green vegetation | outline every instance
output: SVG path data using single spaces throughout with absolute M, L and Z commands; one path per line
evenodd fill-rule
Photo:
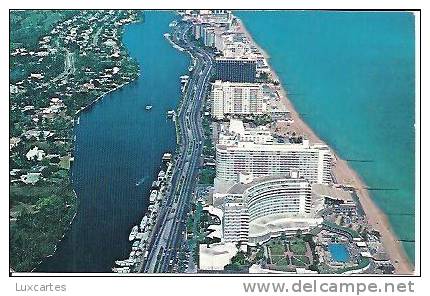
M 50 32 L 56 24 L 77 14 L 79 12 L 75 10 L 26 10 L 22 11 L 10 11 L 10 25 L 12 29 L 10 32 L 10 45 L 12 50 L 21 46 L 25 46 L 28 48 L 37 48 L 39 39 Z
M 199 182 L 201 184 L 207 185 L 211 185 L 211 187 L 214 183 L 214 178 L 216 177 L 216 173 L 215 168 L 209 167 L 205 168 L 203 168 L 200 173 L 200 177 Z
M 293 256 L 291 259 L 291 263 L 296 266 L 299 267 L 303 267 L 307 266 L 310 262 L 309 258 L 306 256 Z
M 306 242 L 301 239 L 295 239 L 289 242 L 289 249 L 296 255 L 302 255 L 306 254 L 306 250 L 307 250 L 306 246 Z
M 254 257 L 255 263 L 257 263 L 262 260 L 265 259 L 264 248 L 260 246 L 256 247 L 258 248 L 255 254 L 255 259 Z
M 225 272 L 226 271 L 235 272 L 247 272 L 248 269 L 252 263 L 250 261 L 247 256 L 245 252 L 241 251 L 237 251 L 239 252 L 234 256 L 232 258 L 230 263 L 224 267 Z
M 259 77 L 258 80 L 258 81 L 262 83 L 266 83 L 270 82 L 269 78 L 269 74 L 266 72 L 262 72 Z
M 61 238 L 67 228 L 75 213 L 76 209 L 75 197 L 70 184 L 64 184 L 63 188 L 57 189 L 51 187 L 39 188 L 27 191 L 21 189 L 13 186 L 13 190 L 19 191 L 21 202 L 14 201 L 15 209 L 21 208 L 15 223 L 11 223 L 10 230 L 10 244 L 11 252 L 10 261 L 15 271 L 28 271 L 33 269 L 41 259 L 51 254 L 55 251 L 56 244 Z M 31 201 L 31 199 L 37 200 L 32 208 L 22 206 L 25 201 Z M 39 198 L 37 196 L 44 196 Z
M 204 134 L 203 147 L 202 151 L 206 161 L 208 159 L 214 159 L 216 151 L 215 147 L 212 140 L 212 124 L 210 118 L 207 116 L 203 116 L 203 120 L 202 123 Z M 214 167 L 210 166 L 205 166 L 200 172 L 199 183 L 204 185 L 213 186 L 214 182 L 214 178 L 216 177 L 216 172 Z
M 268 245 L 269 250 L 270 254 L 271 263 L 275 265 L 277 270 L 288 270 L 290 262 L 290 258 L 285 254 L 286 250 L 286 248 L 284 244 L 282 239 L 276 239 Z
M 309 258 L 307 254 L 307 244 L 311 245 L 311 251 L 315 249 L 315 245 L 312 250 L 312 246 L 308 240 L 312 241 L 312 236 L 307 234 L 303 234 L 299 231 L 293 238 L 289 238 L 284 234 L 277 238 L 270 240 L 267 244 L 268 249 L 270 258 L 270 262 L 276 270 L 284 270 L 282 271 L 294 270 L 295 267 L 304 267 L 309 268 L 314 266 L 310 265 L 313 258 Z
M 128 11 L 117 11 L 113 13 L 97 10 L 22 10 L 10 12 L 10 132 L 11 139 L 10 158 L 10 256 L 11 268 L 16 271 L 31 271 L 45 257 L 53 253 L 56 245 L 67 229 L 76 211 L 77 203 L 70 181 L 70 170 L 73 165 L 74 145 L 73 125 L 77 119 L 76 113 L 90 105 L 103 94 L 135 79 L 138 74 L 138 64 L 128 56 L 126 50 L 121 42 L 124 24 L 138 19 L 136 12 Z
M 266 125 L 272 122 L 272 119 L 270 115 L 268 114 L 265 114 L 261 115 L 253 115 L 243 119 L 244 122 L 251 122 L 258 126 L 265 125 Z
M 206 116 L 204 116 L 202 124 L 204 133 L 203 153 L 205 157 L 215 157 L 215 147 L 212 140 L 212 132 L 211 119 Z
M 284 256 L 285 250 L 285 248 L 283 244 L 273 243 L 275 244 L 270 245 L 269 247 L 271 256 Z
M 281 268 L 285 267 L 286 268 L 291 263 L 289 257 L 285 256 L 275 256 L 273 257 L 272 258 L 272 263 L 276 265 L 277 268 Z
M 193 210 L 192 215 L 190 215 L 187 222 L 188 242 L 191 253 L 195 261 L 198 262 L 199 244 L 204 241 L 205 236 L 204 235 L 200 228 L 202 211 L 203 211 L 203 207 L 201 203 L 193 204 Z
M 198 262 L 199 244 L 208 244 L 219 243 L 221 239 L 214 237 L 215 238 L 208 237 L 211 231 L 207 229 L 211 225 L 220 225 L 221 221 L 217 216 L 211 215 L 208 211 L 204 210 L 202 203 L 198 202 L 192 205 L 192 211 L 187 221 L 187 231 L 188 243 L 190 250 L 193 255 L 195 262 Z

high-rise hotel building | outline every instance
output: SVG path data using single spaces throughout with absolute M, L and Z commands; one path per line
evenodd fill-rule
M 249 212 L 247 207 L 245 203 L 241 202 L 226 202 L 223 206 L 224 215 L 223 216 L 223 237 L 226 242 L 248 242 L 249 232 Z
M 219 57 L 215 59 L 215 78 L 216 80 L 236 82 L 243 82 L 254 83 L 256 78 L 256 60 L 248 58 L 233 58 Z
M 216 178 L 221 181 L 237 181 L 240 174 L 251 174 L 256 177 L 271 175 L 287 174 L 296 171 L 307 180 L 311 183 L 327 184 L 331 183 L 331 173 L 332 157 L 329 148 L 325 145 L 310 145 L 308 139 L 299 144 L 283 143 L 259 143 L 255 141 L 226 140 L 216 145 Z
M 241 114 L 245 115 L 250 114 L 263 114 L 263 94 L 261 84 L 251 83 L 244 83 L 224 82 L 217 80 L 212 85 L 211 93 L 212 105 L 211 111 L 213 118 L 220 119 L 224 118 L 225 114 Z

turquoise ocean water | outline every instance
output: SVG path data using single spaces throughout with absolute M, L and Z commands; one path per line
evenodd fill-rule
M 371 196 L 387 215 L 397 235 L 403 244 L 409 257 L 414 261 L 414 211 L 415 207 L 414 196 L 414 145 L 415 137 L 414 124 L 415 120 L 414 57 L 414 17 L 411 13 L 393 12 L 328 12 L 306 11 L 239 11 L 234 13 L 241 18 L 255 40 L 271 57 L 270 61 L 290 95 L 289 97 L 298 111 L 315 132 L 345 159 L 373 160 L 365 163 L 351 162 L 351 165 L 371 188 L 387 188 L 395 190 L 371 191 Z

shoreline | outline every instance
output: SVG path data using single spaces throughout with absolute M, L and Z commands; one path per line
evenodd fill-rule
M 85 112 L 90 111 L 92 107 L 109 94 L 127 85 L 132 82 L 136 81 L 140 74 L 141 69 L 139 69 L 137 73 L 137 77 L 136 78 L 117 85 L 113 88 L 101 94 L 94 99 L 86 105 L 77 110 L 74 115 L 72 130 L 74 130 L 76 126 L 77 121 L 79 125 L 79 120 L 81 112 Z M 58 249 L 58 245 L 63 241 L 66 236 L 70 231 L 73 223 L 78 213 L 78 209 L 77 206 L 75 212 L 72 218 L 69 222 L 67 228 L 63 233 L 60 239 L 55 243 L 54 250 L 52 253 L 42 258 L 37 264 L 30 272 L 40 272 L 36 270 L 41 266 L 42 262 L 43 263 L 49 258 L 53 257 L 56 253 Z M 73 186 L 73 181 L 71 175 L 69 175 L 69 179 L 75 199 L 76 205 L 78 204 L 79 198 Z M 136 20 L 124 25 L 127 25 L 140 22 L 142 20 Z M 75 148 L 76 134 L 73 138 L 73 151 Z M 122 31 L 125 28 L 121 28 Z
M 38 272 L 37 269 L 45 260 L 54 256 L 58 249 L 58 245 L 62 242 L 65 237 L 70 231 L 73 222 L 78 212 L 77 208 L 72 218 L 69 222 L 67 228 L 64 232 L 59 240 L 55 243 L 54 251 L 50 254 L 41 259 L 38 263 L 30 272 Z M 77 116 L 74 121 L 78 120 L 81 112 L 86 112 L 94 106 L 98 101 L 102 99 L 107 95 L 114 91 L 119 89 L 135 80 L 132 80 L 121 84 L 114 88 L 99 96 L 87 105 L 83 107 L 75 112 L 75 116 Z M 72 190 L 74 194 L 76 203 L 78 204 L 79 198 L 74 188 Z M 70 184 L 73 184 L 73 181 L 69 175 Z M 74 129 L 76 125 L 74 122 L 73 129 Z
M 287 108 L 294 122 L 290 126 L 298 132 L 307 136 L 310 142 L 326 144 L 332 152 L 335 158 L 335 163 L 333 168 L 333 172 L 336 177 L 337 183 L 347 184 L 352 186 L 356 189 L 356 193 L 366 215 L 369 224 L 381 234 L 381 241 L 395 268 L 395 274 L 408 275 L 414 274 L 414 267 L 407 256 L 404 248 L 398 239 L 386 215 L 376 204 L 368 192 L 367 187 L 365 183 L 355 170 L 352 169 L 347 162 L 340 157 L 337 152 L 321 139 L 318 136 L 301 117 L 288 97 L 286 90 L 271 64 L 269 54 L 256 43 L 243 23 L 243 21 L 237 18 L 239 27 L 248 39 L 250 43 L 258 49 L 264 57 L 268 63 L 270 76 L 279 82 L 276 90 L 281 100 Z

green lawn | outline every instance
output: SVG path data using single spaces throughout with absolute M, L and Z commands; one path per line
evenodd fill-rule
M 296 239 L 290 242 L 289 243 L 289 249 L 296 255 L 304 255 L 306 252 L 306 242 L 305 242 L 301 239 Z
M 12 206 L 20 202 L 28 204 L 35 204 L 39 199 L 43 197 L 50 196 L 57 193 L 61 187 L 57 185 L 48 185 L 44 184 L 28 185 L 20 183 L 10 185 L 10 201 Z M 67 180 L 62 179 L 62 183 L 67 184 Z
M 48 34 L 51 29 L 59 22 L 78 13 L 72 10 L 61 10 L 57 11 L 53 10 L 39 10 L 17 11 L 15 10 L 10 12 L 10 24 L 11 28 L 10 35 L 10 39 L 11 49 L 26 45 L 27 48 L 32 48 L 37 47 L 38 40 L 44 35 Z
M 270 251 L 271 256 L 279 256 L 284 255 L 285 249 L 283 245 L 279 244 L 269 245 Z
M 274 264 L 279 267 L 286 266 L 290 264 L 290 262 L 289 258 L 283 255 L 284 256 L 272 256 L 272 264 Z
M 309 264 L 310 264 L 310 261 L 308 257 L 306 256 L 293 256 L 291 260 L 292 264 L 299 267 L 304 267 Z
M 54 252 L 56 244 L 69 226 L 69 224 L 76 211 L 77 203 L 71 184 L 58 189 L 56 193 L 46 195 L 40 198 L 33 204 L 19 204 L 19 206 L 15 206 L 17 220 L 13 223 L 11 223 L 9 240 L 10 244 L 10 261 L 12 268 L 16 271 L 29 271 L 35 267 L 40 260 Z M 19 191 L 14 186 L 15 194 Z M 49 192 L 48 190 L 43 192 Z

